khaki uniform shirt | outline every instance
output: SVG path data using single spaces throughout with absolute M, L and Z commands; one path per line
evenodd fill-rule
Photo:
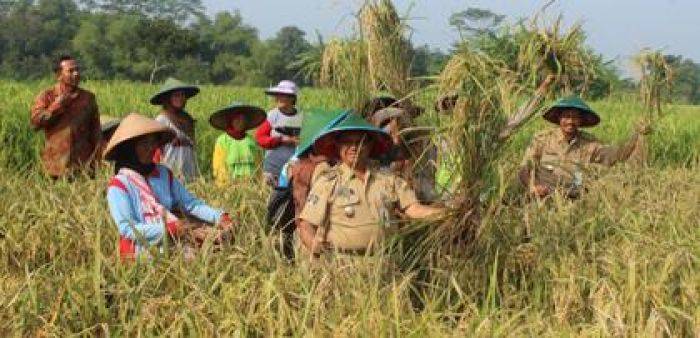
M 53 87 L 44 91 L 37 97 L 31 110 L 30 121 L 33 128 L 43 130 L 45 134 L 45 146 L 42 152 L 42 160 L 44 168 L 49 175 L 56 177 L 68 174 L 74 169 L 84 166 L 92 168 L 99 162 L 100 150 L 101 130 L 97 104 L 94 96 L 91 92 L 78 88 L 78 96 L 56 112 L 49 112 L 48 108 L 58 97 L 58 90 Z
M 564 137 L 559 129 L 552 129 L 538 134 L 534 137 L 532 142 L 526 151 L 523 161 L 523 165 L 533 169 L 536 181 L 552 186 L 564 184 L 569 185 L 580 185 L 584 169 L 589 168 L 591 164 L 600 164 L 609 166 L 621 159 L 628 157 L 634 147 L 636 139 L 636 133 L 632 141 L 620 147 L 607 146 L 598 141 L 594 136 L 579 130 L 579 135 L 569 142 Z
M 396 227 L 393 220 L 395 208 L 404 210 L 411 205 L 418 202 L 415 193 L 403 179 L 391 173 L 374 169 L 368 169 L 366 180 L 356 176 L 353 170 L 345 164 L 340 164 L 332 169 L 320 174 L 313 184 L 300 218 L 317 227 L 317 236 L 322 236 L 333 248 L 341 250 L 365 250 L 370 249 L 384 238 L 387 232 Z

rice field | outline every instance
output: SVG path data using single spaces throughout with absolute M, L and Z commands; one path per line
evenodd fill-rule
M 205 177 L 190 185 L 191 190 L 205 200 L 238 216 L 234 243 L 220 251 L 206 250 L 190 263 L 173 253 L 156 256 L 152 262 L 129 265 L 118 263 L 116 228 L 110 220 L 104 197 L 109 167 L 95 180 L 49 181 L 37 169 L 42 136 L 29 130 L 28 115 L 34 96 L 50 82 L 0 83 L 0 251 L 0 336 L 372 336 L 660 336 L 697 337 L 700 333 L 700 157 L 700 106 L 668 105 L 649 139 L 649 165 L 643 168 L 616 166 L 590 185 L 590 193 L 574 203 L 558 200 L 542 204 L 511 201 L 515 169 L 532 134 L 548 125 L 537 118 L 516 135 L 498 165 L 500 175 L 493 190 L 501 192 L 504 202 L 490 205 L 477 238 L 466 252 L 420 257 L 411 249 L 414 241 L 430 231 L 432 224 L 416 224 L 394 238 L 386 253 L 350 270 L 324 265 L 311 269 L 287 264 L 277 258 L 263 224 L 267 192 L 261 181 L 235 183 L 229 187 L 216 187 L 210 178 L 210 159 L 217 132 L 208 125 L 207 115 L 235 100 L 271 107 L 260 88 L 202 86 L 202 93 L 188 103 L 188 109 L 197 119 L 198 160 Z M 88 81 L 82 86 L 96 93 L 101 112 L 118 117 L 135 110 L 154 117 L 159 109 L 146 103 L 157 87 L 121 81 L 100 82 Z M 635 96 L 618 95 L 592 104 L 604 121 L 591 131 L 606 142 L 621 142 L 632 132 L 634 122 L 646 114 Z M 308 89 L 300 97 L 301 108 L 343 106 L 339 96 L 328 90 Z M 421 120 L 427 124 L 445 123 L 449 118 L 428 110 Z M 425 107 L 432 107 L 430 92 L 417 99 Z

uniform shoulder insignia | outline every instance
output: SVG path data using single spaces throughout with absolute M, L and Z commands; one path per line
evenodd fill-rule
M 334 180 L 339 174 L 336 168 L 328 166 L 329 167 L 320 168 L 321 170 L 318 175 L 319 180 L 330 181 Z

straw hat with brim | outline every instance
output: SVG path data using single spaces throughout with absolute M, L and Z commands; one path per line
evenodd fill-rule
M 299 139 L 299 144 L 296 149 L 294 157 L 299 157 L 304 155 L 311 149 L 313 145 L 319 138 L 324 136 L 328 131 L 335 127 L 341 122 L 350 114 L 350 110 L 334 110 L 312 109 L 305 112 Z
M 389 107 L 397 103 L 397 99 L 389 95 L 379 95 L 372 98 L 365 102 L 362 109 L 362 114 L 369 117 L 379 110 Z
M 217 111 L 209 117 L 209 122 L 214 128 L 225 131 L 227 129 L 229 122 L 233 115 L 237 114 L 241 114 L 245 116 L 246 124 L 244 128 L 246 130 L 252 129 L 257 127 L 264 122 L 266 118 L 266 114 L 264 110 L 258 107 L 237 102 Z
M 162 105 L 164 101 L 168 96 L 174 92 L 179 91 L 183 91 L 188 99 L 198 94 L 200 90 L 197 86 L 185 84 L 183 82 L 173 78 L 168 78 L 163 84 L 157 93 L 150 98 L 150 103 L 154 105 Z
M 276 86 L 268 88 L 265 92 L 268 95 L 284 95 L 297 97 L 298 93 L 298 89 L 297 85 L 293 82 L 288 80 L 284 80 L 279 82 Z
M 449 113 L 455 108 L 458 97 L 457 93 L 452 92 L 443 95 L 439 97 L 435 103 L 435 110 L 442 113 Z
M 392 119 L 401 117 L 407 114 L 407 113 L 404 109 L 395 107 L 388 107 L 379 110 L 374 113 L 371 117 L 371 122 L 376 126 L 381 126 L 388 122 Z
M 120 118 L 104 115 L 100 115 L 101 132 L 103 133 L 107 133 L 117 128 L 121 120 Z
M 155 134 L 161 137 L 162 142 L 166 143 L 174 137 L 174 133 L 166 126 L 154 120 L 138 114 L 136 113 L 131 113 L 122 120 L 106 147 L 105 147 L 103 155 L 105 160 L 115 160 L 114 156 L 116 152 L 114 150 L 118 148 L 119 145 L 127 141 L 143 136 L 151 134 Z
M 360 116 L 354 113 L 349 113 L 345 119 L 341 121 L 334 127 L 329 129 L 323 136 L 318 138 L 314 143 L 318 146 L 320 152 L 325 155 L 331 157 L 337 156 L 336 138 L 341 134 L 345 132 L 357 131 L 364 132 L 370 135 L 374 138 L 374 146 L 370 155 L 373 158 L 377 158 L 386 153 L 392 148 L 393 143 L 389 134 L 382 130 L 371 125 Z
M 555 103 L 545 112 L 543 116 L 547 121 L 558 124 L 562 113 L 567 110 L 575 109 L 581 113 L 581 127 L 590 127 L 599 124 L 600 118 L 598 114 L 594 111 L 578 96 L 569 96 L 561 99 Z

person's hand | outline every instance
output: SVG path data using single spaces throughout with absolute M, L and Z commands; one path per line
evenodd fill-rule
M 56 111 L 66 106 L 71 102 L 77 98 L 79 94 L 76 90 L 72 92 L 67 92 L 59 94 L 54 101 L 50 104 L 49 109 L 51 112 Z
M 179 238 L 183 235 L 185 230 L 184 227 L 183 223 L 179 220 L 175 220 L 167 224 L 167 230 L 170 235 L 175 238 Z
M 210 237 L 212 233 L 211 229 L 208 227 L 203 226 L 203 227 L 196 228 L 191 230 L 190 232 L 193 239 L 200 245 L 206 241 L 206 239 Z
M 311 253 L 314 255 L 318 255 L 322 253 L 330 248 L 330 244 L 327 242 L 320 239 L 314 239 L 313 244 L 312 242 Z
M 299 141 L 299 138 L 296 136 L 292 136 L 282 135 L 281 138 L 281 143 L 285 145 L 289 145 L 294 146 L 298 145 Z
M 218 225 L 223 231 L 229 231 L 233 229 L 233 222 L 230 217 L 228 213 L 224 213 L 221 218 Z
M 551 189 L 547 186 L 542 184 L 536 184 L 532 186 L 531 192 L 538 197 L 541 198 L 545 197 L 551 193 Z

